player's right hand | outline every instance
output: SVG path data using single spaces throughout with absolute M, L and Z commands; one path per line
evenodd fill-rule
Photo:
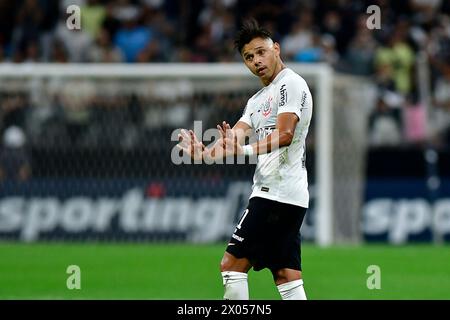
M 221 135 L 220 144 L 223 149 L 224 154 L 225 158 L 227 156 L 237 155 L 242 154 L 242 148 L 240 144 L 238 142 L 236 133 L 233 130 L 229 124 L 225 121 L 224 122 L 223 120 L 222 125 L 217 125 L 217 129 L 218 129 Z

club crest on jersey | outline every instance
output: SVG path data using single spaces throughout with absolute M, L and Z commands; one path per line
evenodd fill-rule
M 269 97 L 269 99 L 263 103 L 261 108 L 263 117 L 267 117 L 271 113 L 272 109 L 271 103 L 272 101 L 272 97 Z

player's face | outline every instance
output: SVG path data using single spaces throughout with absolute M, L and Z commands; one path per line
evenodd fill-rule
M 269 39 L 255 38 L 243 47 L 242 51 L 242 55 L 244 62 L 251 72 L 260 78 L 262 82 L 266 85 L 272 81 L 276 70 L 280 61 L 280 49 L 278 43 L 274 43 Z

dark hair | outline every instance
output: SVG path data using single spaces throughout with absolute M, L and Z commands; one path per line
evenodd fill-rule
M 241 28 L 238 32 L 234 40 L 234 45 L 240 54 L 243 48 L 243 47 L 254 39 L 254 38 L 271 39 L 271 35 L 269 31 L 259 26 L 258 22 L 252 18 L 247 20 L 243 23 Z

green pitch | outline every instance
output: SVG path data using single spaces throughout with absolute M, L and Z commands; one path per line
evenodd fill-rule
M 225 245 L 139 244 L 32 244 L 0 243 L 0 299 L 206 299 L 221 299 L 223 293 L 219 265 Z M 313 245 L 304 245 L 302 255 L 306 293 L 309 299 L 450 299 L 450 250 L 449 246 L 413 245 L 399 247 L 382 245 L 370 246 L 319 248 Z M 259 272 L 249 271 L 250 299 L 280 299 L 269 272 L 267 269 Z M 71 275 L 66 273 L 68 265 L 78 265 L 81 271 L 80 281 L 81 289 L 69 290 L 65 284 Z M 372 274 L 367 273 L 367 268 L 373 264 L 380 268 L 381 289 L 368 290 L 367 281 Z

